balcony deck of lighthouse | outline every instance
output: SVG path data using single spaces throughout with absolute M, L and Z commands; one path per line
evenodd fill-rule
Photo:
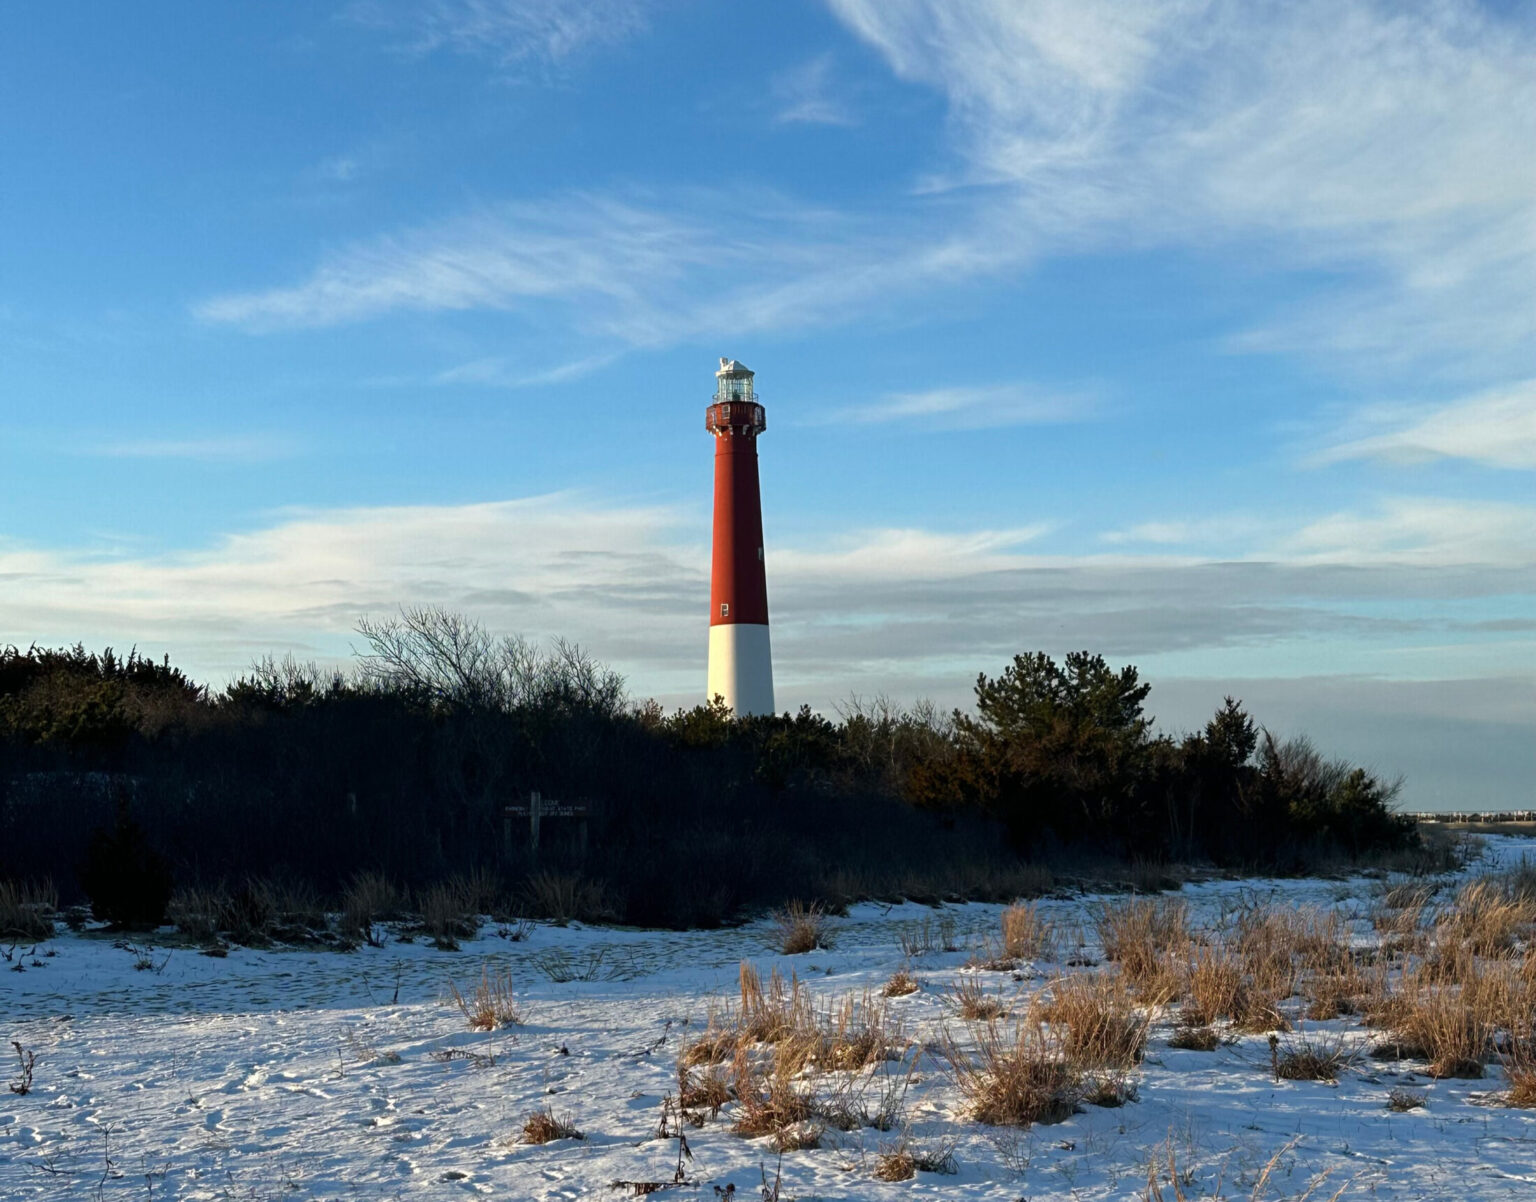
M 765 412 L 754 391 L 754 373 L 734 359 L 721 358 L 715 397 L 706 412 L 706 428 L 715 438 L 713 532 L 707 698 L 721 697 L 737 715 L 773 714 L 774 704 L 757 447 L 757 437 L 766 430 Z

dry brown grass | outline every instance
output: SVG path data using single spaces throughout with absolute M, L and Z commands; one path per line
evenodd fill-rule
M 898 1020 L 888 1011 L 883 998 L 867 991 L 859 996 L 849 995 L 823 1011 L 814 1011 L 814 1025 L 808 1036 L 814 1040 L 813 1063 L 822 1070 L 846 1071 L 860 1069 L 885 1060 L 897 1058 L 907 1043 Z
M 354 875 L 344 891 L 341 925 L 344 934 L 369 938 L 374 925 L 385 920 L 398 917 L 404 900 L 402 894 L 386 876 L 377 872 L 364 872 Z
M 875 1167 L 872 1174 L 876 1180 L 887 1182 L 898 1182 L 912 1179 L 916 1173 L 916 1161 L 910 1150 L 903 1145 L 882 1151 L 877 1155 Z
M 524 1018 L 514 996 L 510 973 L 505 969 L 498 969 L 493 973 L 489 965 L 483 967 L 480 980 L 467 996 L 450 980 L 449 987 L 451 998 L 463 1014 L 470 1029 L 474 1031 L 490 1031 L 505 1026 L 522 1024 Z
M 549 1106 L 532 1112 L 524 1119 L 521 1143 L 539 1145 L 562 1139 L 582 1140 L 584 1135 L 575 1125 L 570 1114 L 558 1115 Z
M 1016 1024 L 1011 1033 L 991 1024 L 980 1029 L 975 1052 L 964 1050 L 950 1037 L 944 1039 L 944 1049 L 954 1079 L 967 1104 L 970 1117 L 985 1124 L 1027 1127 L 1035 1123 L 1056 1123 L 1072 1116 L 1082 1093 L 1081 1075 L 1063 1054 L 1060 1039 L 1052 1036 L 1037 1021 L 1027 1020 Z
M 810 1121 L 813 1114 L 812 1096 L 798 1086 L 795 1079 L 805 1065 L 805 1058 L 792 1046 L 782 1044 L 767 1054 L 758 1054 L 745 1047 L 738 1048 L 733 1062 L 732 1088 L 740 1109 L 731 1131 L 741 1136 L 754 1137 L 782 1132 L 794 1125 Z
M 1128 1069 L 1141 1062 L 1147 1039 L 1149 1020 L 1134 1004 L 1122 980 L 1106 973 L 1084 973 L 1064 978 L 1051 986 L 1051 999 L 1038 1008 L 1038 1016 L 1062 1032 L 1061 1041 L 1063 1053 L 1080 1069 Z
M 1503 1104 L 1510 1107 L 1525 1108 L 1536 1108 L 1536 1054 L 1532 1050 L 1528 1041 L 1517 1045 L 1504 1059 L 1503 1070 L 1508 1087 L 1502 1097 Z
M 1510 955 L 1516 950 L 1518 938 L 1529 933 L 1536 916 L 1536 901 L 1507 887 L 1503 879 L 1484 877 L 1469 882 L 1460 888 L 1451 903 L 1437 914 L 1434 926 L 1435 941 L 1441 947 L 1460 945 L 1476 957 L 1493 958 Z
M 458 939 L 472 937 L 478 929 L 478 918 L 469 899 L 457 883 L 450 881 L 434 885 L 419 895 L 423 928 L 432 938 L 434 945 L 443 950 L 458 950 Z
M 1355 1062 L 1357 1055 L 1344 1034 L 1300 1031 L 1285 1037 L 1271 1035 L 1270 1042 L 1273 1075 L 1278 1080 L 1336 1081 L 1341 1073 Z
M 1391 1038 L 1382 1050 L 1401 1056 L 1428 1060 L 1428 1075 L 1440 1078 L 1450 1077 L 1475 1078 L 1483 1076 L 1483 1063 L 1492 1054 L 1492 1034 L 1486 1016 L 1467 1004 L 1462 988 L 1440 984 L 1424 984 L 1421 978 L 1408 981 L 1404 994 L 1407 1001 L 1404 1016 L 1391 1030 Z
M 1191 941 L 1188 923 L 1188 905 L 1179 898 L 1133 899 L 1102 904 L 1094 909 L 1093 920 L 1106 958 L 1117 962 L 1127 982 L 1140 992 L 1150 986 L 1163 993 L 1169 987 L 1171 966 L 1181 960 Z
M 877 1180 L 891 1182 L 910 1180 L 919 1172 L 947 1174 L 956 1172 L 954 1156 L 955 1143 L 951 1141 L 927 1148 L 914 1145 L 906 1133 L 894 1145 L 882 1144 L 872 1174 Z
M 1147 1187 L 1143 1195 L 1144 1202 L 1164 1202 L 1171 1197 L 1172 1202 L 1193 1202 L 1197 1197 L 1208 1202 L 1221 1202 L 1229 1197 L 1218 1182 L 1215 1194 L 1207 1194 L 1203 1189 L 1197 1194 L 1185 1193 L 1185 1186 L 1194 1187 L 1195 1175 L 1186 1168 L 1180 1168 L 1171 1136 L 1164 1157 L 1155 1157 L 1149 1162 Z M 1274 1153 L 1259 1172 L 1248 1196 L 1249 1202 L 1259 1202 L 1268 1197 L 1270 1181 L 1298 1141 L 1294 1139 Z M 1293 1202 L 1324 1202 L 1325 1196 L 1318 1192 L 1326 1185 L 1326 1172 L 1309 1180 L 1300 1194 L 1292 1195 Z M 1349 1188 L 1351 1182 L 1346 1182 L 1326 1197 L 1326 1202 L 1337 1202 Z M 1165 1185 L 1172 1191 L 1171 1196 L 1162 1192 Z
M 680 1064 L 678 1068 L 678 1104 L 682 1109 L 690 1111 L 708 1111 L 711 1117 L 718 1114 L 720 1110 L 733 1096 L 730 1082 L 719 1065 L 710 1065 L 701 1073 L 694 1073 L 689 1066 Z
M 900 1020 L 891 1013 L 884 995 L 869 990 L 820 1007 L 814 1003 L 806 987 L 796 977 L 787 982 L 774 970 L 766 986 L 753 966 L 742 961 L 739 974 L 739 1007 L 712 1012 L 705 1032 L 684 1046 L 678 1060 L 681 1070 L 733 1061 L 739 1074 L 745 1068 L 760 1077 L 762 1056 L 753 1049 L 771 1049 L 775 1070 L 792 1077 L 809 1068 L 822 1072 L 856 1070 L 898 1056 L 907 1043 Z
M 1218 1020 L 1234 1020 L 1243 1008 L 1245 995 L 1243 966 L 1239 957 L 1220 944 L 1196 947 L 1191 958 L 1187 980 L 1187 997 L 1183 1009 L 1183 1021 L 1190 1026 L 1206 1026 Z
M 57 911 L 58 899 L 57 892 L 50 881 L 36 882 L 18 882 L 3 879 L 0 883 L 0 942 L 36 942 L 51 938 L 54 933 L 54 915 Z
M 1214 1051 L 1223 1041 L 1211 1026 L 1197 1026 L 1181 1025 L 1168 1037 L 1168 1045 L 1172 1048 L 1201 1051 Z
M 1352 953 L 1346 950 L 1331 970 L 1308 975 L 1303 982 L 1302 992 L 1307 1002 L 1305 1017 L 1311 1021 L 1322 1021 L 1359 1013 L 1363 1002 L 1370 995 L 1370 988 L 1359 970 Z
M 903 967 L 893 974 L 881 989 L 882 995 L 888 998 L 907 996 L 918 991 L 920 987 L 918 983 L 907 968 Z
M 807 907 L 797 900 L 792 900 L 785 908 L 774 915 L 776 926 L 776 944 L 781 952 L 787 955 L 802 954 L 819 949 L 829 949 L 832 945 L 827 912 L 816 902 Z
M 1005 956 L 1018 959 L 1034 959 L 1049 958 L 1055 954 L 1056 933 L 1054 924 L 1042 917 L 1036 903 L 1017 903 L 1004 910 L 1000 916 L 1003 952 Z
M 1000 996 L 985 989 L 979 980 L 973 977 L 965 977 L 958 981 L 948 993 L 947 1000 L 961 1018 L 973 1021 L 990 1021 L 1002 1016 L 1005 1011 L 1005 1004 Z

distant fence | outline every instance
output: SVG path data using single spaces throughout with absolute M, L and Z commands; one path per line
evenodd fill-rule
M 1467 822 L 1498 823 L 1536 822 L 1536 810 L 1507 810 L 1503 811 L 1455 811 L 1403 812 L 1403 816 L 1423 822 L 1456 823 Z

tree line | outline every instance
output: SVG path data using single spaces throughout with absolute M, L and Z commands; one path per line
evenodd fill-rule
M 490 870 L 514 886 L 536 872 L 569 872 L 590 884 L 607 917 L 651 925 L 709 925 L 787 898 L 1003 896 L 1016 887 L 1021 866 L 1089 858 L 1197 862 L 1295 872 L 1323 858 L 1352 858 L 1414 847 L 1417 827 L 1391 810 L 1397 786 L 1364 769 L 1320 756 L 1305 739 L 1277 740 L 1229 697 L 1201 730 L 1178 737 L 1155 733 L 1140 674 L 1090 653 L 1018 655 L 995 676 L 979 675 L 970 712 L 853 699 L 831 717 L 814 712 L 736 718 L 720 702 L 672 711 L 629 699 L 623 679 L 575 645 L 493 637 L 474 621 L 434 608 L 360 625 L 366 648 L 347 672 L 267 657 L 217 692 L 163 661 L 76 648 L 0 650 L 0 878 L 52 878 L 67 897 L 102 888 L 102 878 L 150 874 L 155 888 L 265 876 L 299 880 L 332 897 L 358 872 L 378 872 L 416 888 L 461 871 Z M 571 822 L 545 824 L 537 856 L 503 808 L 533 792 L 589 806 L 584 849 Z

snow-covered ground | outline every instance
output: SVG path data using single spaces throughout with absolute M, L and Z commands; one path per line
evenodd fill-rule
M 950 917 L 961 940 L 977 944 L 997 931 L 999 906 L 859 906 L 835 924 L 836 950 L 785 958 L 772 951 L 768 923 L 722 932 L 672 933 L 543 926 L 516 943 L 490 925 L 455 953 L 399 940 L 349 953 L 233 948 L 225 959 L 162 946 L 146 970 L 108 935 L 64 933 L 0 970 L 0 1035 L 37 1055 L 30 1093 L 0 1092 L 0 1198 L 376 1199 L 423 1198 L 577 1199 L 634 1196 L 611 1182 L 673 1179 L 678 1141 L 654 1138 L 681 1044 L 704 1027 L 711 1005 L 736 998 L 740 962 L 797 973 L 821 1002 L 879 987 L 904 961 L 901 933 Z M 760 1199 L 763 1177 L 782 1173 L 782 1199 L 1142 1199 L 1151 1158 L 1192 1172 L 1187 1196 L 1248 1197 L 1260 1168 L 1284 1148 L 1262 1197 L 1297 1198 L 1320 1171 L 1328 1177 L 1314 1197 L 1405 1199 L 1536 1199 L 1536 1113 L 1491 1104 L 1502 1087 L 1496 1067 L 1484 1081 L 1430 1080 L 1397 1063 L 1362 1060 L 1336 1084 L 1273 1081 L 1264 1035 L 1207 1053 L 1169 1049 L 1170 1019 L 1155 1026 L 1133 1103 L 1113 1110 L 1090 1106 L 1064 1122 L 1014 1134 L 969 1122 L 941 1057 L 922 1053 L 905 1114 L 917 1146 L 954 1142 L 955 1171 L 886 1184 L 872 1177 L 875 1157 L 895 1132 L 828 1130 L 820 1148 L 783 1154 L 729 1132 L 731 1108 L 688 1134 L 690 1186 L 664 1191 L 664 1197 Z M 1379 881 L 1255 881 L 1194 884 L 1182 890 L 1198 920 L 1212 921 L 1249 899 L 1365 910 Z M 908 962 L 922 989 L 891 1004 L 920 1043 L 960 1024 L 942 995 L 968 957 L 964 951 L 929 951 Z M 472 1033 L 445 996 L 449 980 L 471 986 L 485 963 L 509 969 L 528 1021 L 490 1033 Z M 533 1146 L 516 1142 L 527 1113 L 546 1104 L 571 1116 L 586 1138 Z M 1037 989 L 1062 969 L 1041 962 L 985 979 L 1008 996 Z M 1041 902 L 1055 922 L 1093 938 L 1085 897 Z M 1490 837 L 1482 865 L 1519 858 L 1531 842 Z M 1389 1113 L 1386 1094 L 1402 1084 L 1427 1097 L 1423 1110 Z M 595 980 L 551 980 L 551 953 Z M 1330 1026 L 1365 1044 L 1371 1035 L 1345 1019 Z M 441 1056 L 451 1048 L 479 1053 L 480 1059 Z

